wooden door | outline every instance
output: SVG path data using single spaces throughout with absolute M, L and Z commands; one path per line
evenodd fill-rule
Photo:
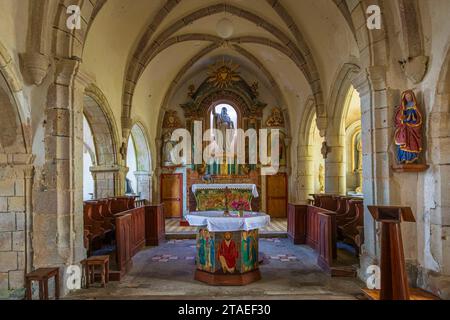
M 267 210 L 267 214 L 274 218 L 286 218 L 287 216 L 288 195 L 287 190 L 287 174 L 277 174 L 279 175 L 267 176 L 267 183 L 266 194 L 267 200 L 266 204 Z
M 166 218 L 182 218 L 183 197 L 182 186 L 183 179 L 182 174 L 162 174 L 161 177 L 161 201 L 164 205 L 164 212 Z

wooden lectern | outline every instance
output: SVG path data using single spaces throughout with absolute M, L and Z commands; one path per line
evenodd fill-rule
M 381 259 L 380 263 L 381 275 L 381 283 L 380 300 L 410 300 L 410 292 L 408 283 L 401 232 L 401 221 L 412 222 L 416 222 L 410 207 L 379 206 L 367 206 L 370 212 L 375 220 L 381 223 Z

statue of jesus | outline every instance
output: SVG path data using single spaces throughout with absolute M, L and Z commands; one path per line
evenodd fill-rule
M 230 116 L 226 107 L 222 107 L 221 112 L 215 114 L 215 121 L 216 129 L 222 133 L 223 145 L 220 150 L 224 150 L 224 157 L 228 146 L 232 147 L 234 143 L 235 137 L 235 132 L 233 132 L 227 137 L 227 130 L 232 130 L 236 129 L 235 125 Z M 225 159 L 225 161 L 222 165 L 220 170 L 222 174 L 227 174 L 228 169 L 227 168 L 229 159 Z
M 216 121 L 217 129 L 221 130 L 225 129 L 235 129 L 233 121 L 232 121 L 230 115 L 229 117 L 228 111 L 226 107 L 224 107 L 221 109 L 221 113 L 216 114 Z

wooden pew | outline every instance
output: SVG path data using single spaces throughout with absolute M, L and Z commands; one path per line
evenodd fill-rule
M 363 238 L 364 214 L 364 208 L 362 200 L 357 200 L 353 199 L 348 201 L 349 202 L 349 206 L 353 208 L 355 213 L 355 216 L 345 224 L 338 227 L 339 233 L 342 238 L 350 243 L 355 249 L 358 256 L 360 252 L 360 248 L 362 244 Z

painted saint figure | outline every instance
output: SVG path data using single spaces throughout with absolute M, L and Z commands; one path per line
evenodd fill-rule
M 163 166 L 171 166 L 174 164 L 173 161 L 173 155 L 174 143 L 171 139 L 171 135 L 168 131 L 163 137 L 163 144 L 164 142 L 163 149 Z
M 409 90 L 402 94 L 402 101 L 401 106 L 397 107 L 395 115 L 395 125 L 396 129 L 395 134 L 395 143 L 397 147 L 396 154 L 398 163 L 403 164 L 409 164 L 414 163 L 417 161 L 422 150 L 422 134 L 423 118 L 421 113 L 418 108 L 416 98 L 414 92 Z
M 219 247 L 218 256 L 224 273 L 234 273 L 236 270 L 236 263 L 238 256 L 238 251 L 235 243 L 232 239 L 232 235 L 230 232 L 226 232 L 222 241 Z
M 255 242 L 254 234 L 252 232 L 248 232 L 244 231 L 242 234 L 241 253 L 242 253 L 243 269 L 245 273 L 254 269 L 256 264 L 256 260 L 258 259 L 258 255 L 256 247 Z
M 205 239 L 207 236 L 208 231 L 204 229 L 200 230 L 200 236 L 198 242 L 198 256 L 200 265 L 204 268 L 205 266 L 206 268 L 206 258 L 207 260 L 206 254 L 206 250 L 207 240 Z

